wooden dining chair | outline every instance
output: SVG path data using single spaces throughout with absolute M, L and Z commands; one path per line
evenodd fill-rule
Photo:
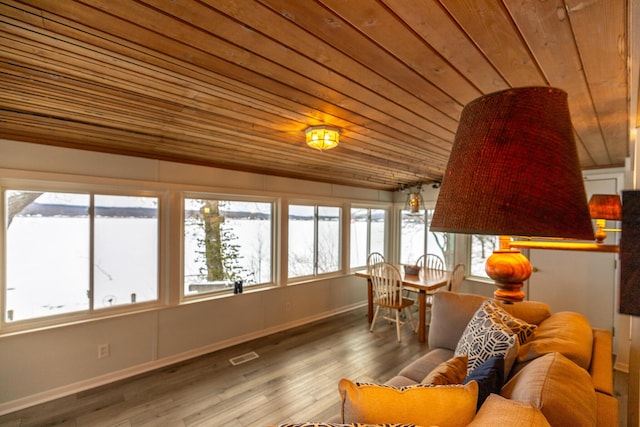
M 465 276 L 465 264 L 457 264 L 454 268 L 451 275 L 447 289 L 452 292 L 460 292 L 461 286 Z
M 420 256 L 416 262 L 416 265 L 422 269 L 441 270 L 445 270 L 445 264 L 441 257 L 437 255 L 433 254 L 424 254 Z
M 370 272 L 373 290 L 373 302 L 376 307 L 370 329 L 373 332 L 381 308 L 390 310 L 394 312 L 395 316 L 388 315 L 381 318 L 396 323 L 397 342 L 401 342 L 401 328 L 406 322 L 402 320 L 400 315 L 403 309 L 410 323 L 412 331 L 415 333 L 416 329 L 410 308 L 414 303 L 414 301 L 403 296 L 403 288 L 401 275 L 398 269 L 391 264 L 385 262 L 381 262 L 373 265 Z
M 372 266 L 378 263 L 386 261 L 385 256 L 378 252 L 372 252 L 368 255 L 367 260 L 367 270 L 370 274 Z M 391 310 L 389 310 L 389 315 L 391 314 Z M 372 279 L 368 279 L 369 281 Z
M 431 254 L 427 253 L 420 256 L 416 262 L 416 264 L 419 268 L 422 273 L 424 270 L 428 270 L 445 271 L 445 264 L 442 258 L 435 254 Z M 430 311 L 431 305 L 433 297 L 433 292 L 428 292 L 426 296 L 426 311 L 427 319 L 426 324 L 429 325 Z M 413 294 L 417 294 L 415 291 L 409 291 L 409 298 L 417 299 L 417 295 L 414 298 Z
M 445 267 L 445 263 L 440 256 L 433 254 L 422 254 L 418 259 L 415 264 L 415 265 L 419 267 L 421 272 L 424 270 L 431 270 L 444 271 Z M 414 298 L 415 291 L 407 290 L 407 297 Z M 429 301 L 429 294 L 427 298 Z
M 368 255 L 367 260 L 367 271 L 369 272 L 371 271 L 371 267 L 376 264 L 381 262 L 385 262 L 385 258 L 381 253 L 377 252 L 373 252 Z

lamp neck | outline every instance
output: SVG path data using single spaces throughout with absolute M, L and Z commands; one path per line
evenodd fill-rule
M 505 236 L 501 235 L 500 237 L 499 235 L 499 249 L 502 250 L 509 250 L 510 248 L 510 244 L 511 240 L 510 236 Z

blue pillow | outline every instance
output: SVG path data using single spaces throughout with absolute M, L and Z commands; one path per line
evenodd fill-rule
M 504 383 L 504 355 L 497 355 L 490 358 L 476 368 L 467 376 L 463 382 L 465 384 L 474 380 L 478 383 L 478 392 L 477 411 L 480 408 L 488 396 L 492 393 L 499 394 Z

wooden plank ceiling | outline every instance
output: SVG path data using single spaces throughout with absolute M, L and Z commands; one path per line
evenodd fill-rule
M 587 169 L 622 165 L 628 154 L 627 0 L 502 0 L 0 0 L 0 138 L 153 158 L 391 191 L 408 184 L 438 182 L 444 173 L 461 109 L 480 95 L 508 88 L 535 85 L 559 87 L 567 92 L 582 166 Z M 326 152 L 313 151 L 304 144 L 304 129 L 322 123 L 342 129 L 341 146 Z

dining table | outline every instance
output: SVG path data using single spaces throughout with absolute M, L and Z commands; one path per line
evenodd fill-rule
M 417 334 L 420 342 L 426 342 L 426 320 L 427 296 L 448 285 L 451 275 L 451 271 L 436 269 L 421 269 L 419 274 L 415 275 L 410 274 L 406 274 L 403 265 L 396 265 L 401 274 L 402 283 L 404 288 L 417 292 L 419 309 L 418 329 Z M 368 269 L 355 271 L 355 276 L 367 279 L 368 297 L 368 320 L 370 324 L 373 319 L 373 289 L 371 281 L 371 276 Z

